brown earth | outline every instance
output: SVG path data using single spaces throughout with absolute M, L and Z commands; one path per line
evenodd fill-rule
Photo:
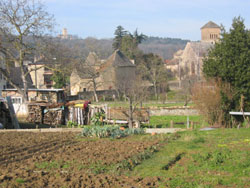
M 135 137 L 130 137 L 116 140 L 106 139 L 88 139 L 77 137 L 76 133 L 38 133 L 16 132 L 10 132 L 6 133 L 0 133 L 0 187 L 88 187 L 157 187 L 157 182 L 161 179 L 157 178 L 152 178 L 128 177 L 114 173 L 114 171 L 110 172 L 116 164 L 121 164 L 125 161 L 129 161 L 132 157 L 136 156 L 151 147 L 158 144 L 159 140 L 157 137 L 149 139 L 139 139 Z

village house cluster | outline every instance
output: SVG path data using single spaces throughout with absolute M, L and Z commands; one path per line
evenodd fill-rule
M 115 91 L 119 85 L 120 82 L 130 82 L 135 78 L 135 74 L 136 67 L 132 60 L 128 59 L 120 50 L 115 50 L 108 59 L 102 60 L 93 52 L 90 52 L 83 65 L 73 69 L 70 78 L 70 95 L 75 96 L 86 93 L 86 95 L 94 90 L 100 93 L 106 92 L 107 95 L 112 96 L 116 95 Z M 203 57 L 207 55 L 209 49 L 219 40 L 220 32 L 220 26 L 211 21 L 201 27 L 201 41 L 195 42 L 188 42 L 183 50 L 180 50 L 175 53 L 173 58 L 165 61 L 165 65 L 166 69 L 170 70 L 174 73 L 177 83 L 189 76 L 197 76 L 198 78 L 202 78 Z M 45 65 L 56 64 L 56 61 L 52 62 L 48 62 L 42 57 L 37 57 L 33 60 L 25 62 L 27 72 L 33 69 L 36 70 L 29 73 L 26 79 L 29 88 L 28 93 L 29 100 L 42 100 L 58 102 L 63 100 L 65 92 L 64 92 L 63 88 L 59 89 L 54 89 L 52 80 L 51 79 L 54 72 Z M 11 96 L 14 103 L 22 103 L 21 95 L 7 82 L 0 73 L 0 96 L 4 97 Z M 10 69 L 12 79 L 17 85 L 22 86 L 20 67 L 16 66 Z M 65 28 L 60 38 L 65 39 L 70 38 Z M 3 69 L 4 64 L 2 62 L 4 58 L 1 58 L 0 65 Z

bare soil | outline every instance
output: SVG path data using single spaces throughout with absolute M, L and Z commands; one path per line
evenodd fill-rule
M 157 182 L 161 180 L 157 177 L 153 178 L 128 177 L 105 171 L 105 170 L 123 162 L 143 152 L 149 148 L 159 143 L 159 139 L 134 139 L 131 137 L 117 140 L 105 139 L 84 139 L 77 137 L 77 133 L 40 133 L 18 132 L 10 132 L 6 133 L 0 133 L 0 187 L 76 187 L 157 187 Z

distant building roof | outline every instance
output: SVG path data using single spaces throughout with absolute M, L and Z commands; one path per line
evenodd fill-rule
M 203 56 L 208 54 L 209 49 L 213 47 L 214 45 L 212 43 L 206 42 L 190 42 L 190 46 L 196 54 L 199 57 L 203 57 Z
M 85 79 L 90 79 L 98 75 L 99 69 L 102 62 L 96 54 L 95 52 L 90 52 L 84 63 L 81 63 L 73 70 L 72 74 L 77 74 L 80 78 Z
M 169 66 L 179 65 L 177 64 L 179 64 L 179 60 L 175 59 L 170 60 L 166 65 Z
M 109 67 L 135 67 L 135 66 L 123 53 L 118 50 L 116 50 L 104 63 L 101 61 L 99 59 L 96 54 L 92 52 L 92 53 L 89 54 L 85 62 L 86 63 L 79 64 L 79 66 L 73 70 L 72 74 L 77 74 L 80 78 L 85 79 L 89 79 L 93 77 L 94 76 L 99 76 L 97 75 L 104 71 Z M 98 69 L 95 69 L 95 66 L 91 66 L 96 64 L 100 66 Z
M 27 64 L 30 65 L 48 65 L 59 64 L 59 62 L 55 59 L 57 58 L 54 58 L 50 60 L 49 60 L 44 57 L 36 57 L 34 61 L 30 63 Z
M 165 62 L 166 64 L 170 63 L 171 60 L 170 59 L 166 59 Z
M 98 57 L 95 52 L 90 52 L 87 58 L 86 59 L 86 63 L 90 65 L 98 65 L 102 62 L 101 61 Z
M 202 27 L 201 28 L 201 29 L 208 28 L 220 28 L 220 26 L 219 26 L 215 23 L 211 21 L 210 21 Z
M 81 64 L 79 64 L 79 66 L 73 70 L 71 75 L 77 74 L 75 75 L 77 75 L 82 79 L 90 79 L 92 78 L 90 74 L 88 72 L 92 73 L 90 72 L 94 71 L 94 68 L 92 67 Z
M 107 60 L 106 64 L 111 65 L 115 67 L 135 67 L 135 65 L 123 54 L 120 50 L 116 50 Z
M 24 88 L 23 87 L 23 81 L 21 75 L 22 75 L 21 72 L 21 68 L 19 67 L 11 67 L 10 70 L 10 77 L 12 81 L 13 82 L 20 87 Z M 26 77 L 26 80 L 28 84 L 28 88 L 34 88 L 32 80 L 30 75 L 29 73 Z M 13 88 L 13 86 L 8 83 L 7 86 L 7 88 Z M 25 72 L 28 72 L 28 70 L 26 66 L 24 69 Z

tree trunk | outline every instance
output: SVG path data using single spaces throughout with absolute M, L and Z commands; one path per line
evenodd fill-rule
M 93 80 L 93 85 L 94 95 L 96 102 L 99 102 L 96 90 L 97 90 L 96 83 L 94 79 Z
M 155 81 L 154 84 L 153 82 L 154 88 L 155 98 L 158 99 L 157 88 Z
M 129 105 L 129 111 L 128 116 L 129 114 L 128 124 L 129 128 L 133 128 L 133 102 L 131 98 L 132 97 L 128 97 Z
M 26 77 L 25 68 L 23 63 L 24 59 L 24 55 L 22 50 L 20 50 L 19 53 L 20 57 L 19 60 L 19 64 L 21 71 L 21 77 L 23 84 L 23 91 L 22 96 L 23 94 L 23 100 L 25 104 L 28 102 L 28 85 Z

